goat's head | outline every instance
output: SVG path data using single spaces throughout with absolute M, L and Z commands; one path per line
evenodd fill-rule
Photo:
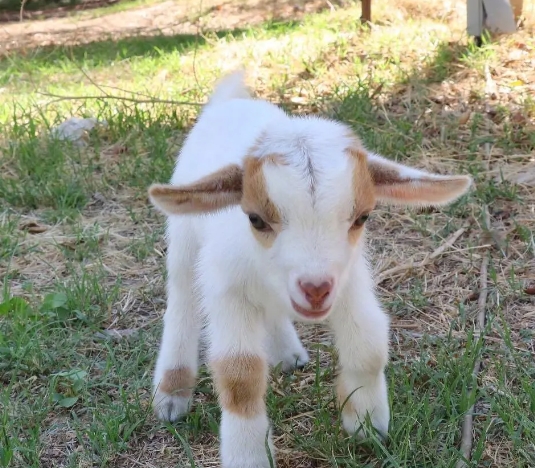
M 268 128 L 240 165 L 228 166 L 188 186 L 153 185 L 149 192 L 153 204 L 168 215 L 217 211 L 229 206 L 240 205 L 249 222 L 251 233 L 265 253 L 266 280 L 276 285 L 285 300 L 300 316 L 310 320 L 322 320 L 329 314 L 338 292 L 343 286 L 355 257 L 362 248 L 365 222 L 378 201 L 407 205 L 443 205 L 453 201 L 466 192 L 472 182 L 469 176 L 441 176 L 413 169 L 367 152 L 346 126 L 322 119 L 308 118 L 293 118 L 285 125 Z

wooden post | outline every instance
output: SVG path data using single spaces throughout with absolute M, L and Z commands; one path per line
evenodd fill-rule
M 362 9 L 361 22 L 364 23 L 371 23 L 371 4 L 372 0 L 361 0 L 362 5 Z
M 513 11 L 515 22 L 516 23 L 518 24 L 521 18 L 523 10 L 523 0 L 510 0 L 510 1 Z

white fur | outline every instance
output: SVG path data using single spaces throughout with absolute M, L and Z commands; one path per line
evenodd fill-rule
M 219 84 L 182 148 L 171 183 L 176 186 L 192 183 L 230 164 L 242 165 L 245 155 L 260 157 L 275 153 L 284 155 L 286 165 L 265 165 L 263 169 L 269 196 L 284 220 L 274 244 L 269 248 L 262 246 L 252 234 L 248 218 L 238 205 L 205 215 L 168 215 L 168 308 L 165 316 L 163 337 L 154 378 L 156 414 L 162 419 L 174 420 L 188 410 L 188 401 L 157 391 L 165 370 L 185 366 L 196 371 L 201 309 L 206 320 L 210 359 L 215 360 L 245 354 L 259 356 L 273 366 L 281 363 L 285 370 L 307 363 L 308 357 L 293 327 L 292 320 L 309 321 L 295 311 L 291 301 L 306 309 L 307 301 L 297 282 L 334 280 L 334 287 L 325 304 L 331 309 L 326 318 L 334 332 L 342 366 L 341 377 L 355 414 L 343 417 L 344 428 L 352 434 L 368 412 L 375 427 L 385 435 L 388 429 L 389 410 L 384 369 L 388 359 L 388 320 L 375 296 L 371 275 L 366 263 L 364 235 L 355 246 L 347 240 L 354 206 L 353 163 L 344 150 L 352 143 L 350 128 L 342 124 L 314 117 L 291 117 L 270 103 L 248 97 L 241 72 L 227 77 Z M 269 468 L 265 445 L 269 424 L 265 410 L 255 417 L 241 417 L 223 409 L 221 428 L 221 455 L 223 468 Z M 430 175 L 397 164 L 404 177 Z M 382 157 L 370 155 L 377 163 Z M 385 159 L 384 165 L 394 165 Z
M 242 468 L 270 468 L 270 455 L 275 466 L 275 456 L 271 433 L 267 416 L 265 413 L 259 415 L 250 419 L 246 419 L 240 418 L 227 412 L 223 412 L 221 424 L 221 461 L 223 467 Z

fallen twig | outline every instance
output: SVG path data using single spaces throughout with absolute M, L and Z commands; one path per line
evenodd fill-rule
M 411 262 L 388 269 L 381 272 L 376 276 L 376 284 L 379 284 L 387 278 L 394 274 L 415 268 L 420 268 L 432 262 L 436 258 L 441 255 L 454 244 L 457 239 L 467 230 L 467 226 L 463 226 L 447 238 L 445 242 L 429 255 L 419 262 Z
M 202 106 L 205 104 L 199 103 L 187 101 L 181 101 L 162 99 L 155 98 L 147 99 L 139 99 L 122 96 L 118 96 L 109 94 L 99 95 L 68 96 L 45 92 L 39 92 L 42 96 L 57 98 L 45 104 L 48 105 L 61 101 L 72 100 L 101 100 L 110 99 L 119 100 L 136 103 L 137 104 L 168 104 L 177 105 Z
M 23 20 L 24 8 L 27 1 L 28 0 L 21 0 L 21 4 L 19 14 L 19 21 L 22 22 Z
M 122 88 L 116 86 L 100 84 L 95 81 L 81 66 L 78 66 L 79 71 L 86 77 L 91 84 L 92 84 L 107 97 L 109 96 L 109 92 L 105 88 L 111 89 L 125 93 L 134 96 L 139 96 L 150 99 L 150 100 L 154 99 L 152 95 L 135 91 L 133 91 Z M 193 88 L 189 88 L 181 91 L 183 95 L 195 89 Z
M 478 312 L 474 335 L 479 339 L 484 339 L 484 331 L 485 325 L 487 297 L 488 293 L 487 282 L 489 258 L 486 254 L 482 262 L 480 272 L 480 279 L 478 305 Z M 467 411 L 464 418 L 461 431 L 461 452 L 464 457 L 456 463 L 456 468 L 465 468 L 470 459 L 473 442 L 473 423 L 474 403 Z M 474 387 L 477 387 L 477 380 L 482 360 L 478 358 L 475 363 L 472 373 L 475 384 Z M 487 229 L 490 229 L 490 217 L 487 206 L 485 208 L 485 224 Z M 472 388 L 471 392 L 475 392 L 475 388 Z

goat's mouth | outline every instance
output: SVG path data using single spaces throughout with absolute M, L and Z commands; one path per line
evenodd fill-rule
M 306 309 L 300 306 L 292 299 L 291 302 L 293 307 L 296 312 L 305 317 L 311 319 L 319 319 L 325 317 L 329 312 L 331 308 L 330 306 L 326 308 L 322 309 Z

